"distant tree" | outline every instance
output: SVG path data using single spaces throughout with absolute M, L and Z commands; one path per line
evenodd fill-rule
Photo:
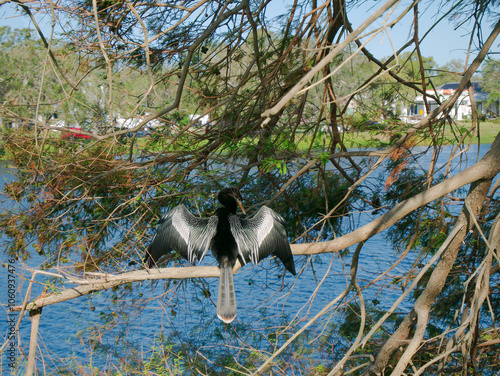
M 42 77 L 42 72 L 39 68 L 44 56 L 47 53 L 41 47 L 41 42 L 32 35 L 32 31 L 28 29 L 18 30 L 12 30 L 5 26 L 0 28 L 0 57 L 1 61 L 0 72 L 2 79 L 0 83 L 0 100 L 5 106 L 13 105 L 17 107 L 13 114 L 20 114 L 25 119 L 34 116 L 36 103 L 39 99 L 39 84 Z M 47 91 L 44 91 L 41 98 L 44 104 L 50 95 Z M 47 108 L 40 108 L 40 115 L 48 116 Z M 45 80 L 51 81 L 50 75 Z M 32 73 L 27 76 L 26 72 Z
M 487 59 L 482 70 L 482 87 L 488 94 L 488 105 L 492 102 L 500 100 L 500 59 Z
M 432 81 L 436 88 L 437 87 L 445 83 L 458 82 L 461 76 L 467 67 L 463 61 L 458 59 L 453 59 L 447 63 L 443 66 L 436 69 L 433 75 Z

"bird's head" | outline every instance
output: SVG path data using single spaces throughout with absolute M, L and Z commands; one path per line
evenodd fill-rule
M 219 202 L 223 205 L 228 208 L 234 208 L 234 212 L 236 212 L 236 204 L 238 204 L 245 215 L 246 213 L 242 204 L 242 198 L 241 194 L 239 190 L 235 188 L 225 188 L 219 192 L 218 197 Z

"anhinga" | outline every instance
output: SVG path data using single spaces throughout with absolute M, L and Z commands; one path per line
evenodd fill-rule
M 233 279 L 233 268 L 237 258 L 244 264 L 251 260 L 255 265 L 262 259 L 272 254 L 280 258 L 287 270 L 296 275 L 295 266 L 283 218 L 271 209 L 265 206 L 261 207 L 254 217 L 249 219 L 241 218 L 236 215 L 237 205 L 245 212 L 241 203 L 242 197 L 238 189 L 232 188 L 225 188 L 219 192 L 218 199 L 222 206 L 216 209 L 216 215 L 206 218 L 200 218 L 191 214 L 183 204 L 177 206 L 161 218 L 157 232 L 146 253 L 145 261 L 148 267 L 152 267 L 161 256 L 175 250 L 192 264 L 196 260 L 201 261 L 209 248 L 218 261 L 220 271 L 219 290 L 217 302 L 217 316 L 226 323 L 232 322 L 236 315 L 236 303 Z

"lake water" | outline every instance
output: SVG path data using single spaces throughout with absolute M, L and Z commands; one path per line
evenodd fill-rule
M 130 359 L 138 356 L 149 357 L 157 339 L 162 335 L 175 346 L 187 342 L 193 351 L 214 356 L 216 347 L 230 354 L 237 353 L 249 344 L 255 347 L 262 346 L 268 351 L 271 342 L 270 335 L 281 325 L 294 319 L 288 332 L 293 333 L 331 301 L 345 290 L 349 282 L 349 267 L 354 246 L 343 256 L 326 254 L 311 257 L 295 256 L 296 269 L 302 271 L 297 278 L 288 273 L 282 278 L 283 267 L 270 258 L 256 266 L 246 265 L 234 276 L 238 311 L 236 320 L 229 326 L 223 325 L 216 317 L 215 308 L 218 279 L 191 280 L 182 282 L 166 281 L 135 283 L 130 290 L 122 287 L 116 291 L 105 291 L 43 308 L 39 332 L 38 357 L 44 359 L 44 368 L 39 361 L 39 373 L 53 374 L 60 367 L 68 367 L 75 373 L 79 365 L 94 365 L 103 370 L 116 370 L 122 361 L 130 363 Z M 382 310 L 389 308 L 401 292 L 397 287 L 388 288 L 392 281 L 405 276 L 415 257 L 411 253 L 384 277 L 372 284 L 373 280 L 392 265 L 400 256 L 385 239 L 386 234 L 382 233 L 368 240 L 362 250 L 359 262 L 358 282 L 362 287 L 365 300 L 373 302 Z M 313 326 L 311 337 L 338 332 L 337 326 L 346 311 L 333 309 Z M 474 144 L 461 158 L 454 158 L 452 173 L 470 166 L 489 149 L 489 145 L 482 145 L 479 151 Z M 30 319 L 24 316 L 16 339 L 23 349 L 24 355 L 18 351 L 16 355 L 22 358 L 21 367 L 15 372 L 22 375 L 29 346 Z M 9 330 L 8 317 L 18 317 L 18 315 L 7 315 L 7 290 L 0 292 L 3 313 L 0 317 L 0 336 L 3 344 Z M 346 226 L 360 227 L 381 214 L 369 211 L 352 215 Z M 28 283 L 17 276 L 16 304 L 21 304 Z M 39 275 L 30 296 L 37 297 L 43 290 L 45 278 Z M 438 167 L 444 167 L 452 148 L 446 146 L 439 157 Z M 413 164 L 415 168 L 426 168 L 430 162 L 430 152 Z M 10 374 L 12 370 L 5 352 L 2 357 L 1 374 Z M 2 185 L 11 178 L 8 168 L 0 166 Z M 6 267 L 0 269 L 1 285 L 7 284 L 8 272 Z M 29 276 L 19 260 L 13 265 L 21 275 Z M 37 256 L 27 261 L 29 266 L 36 267 L 42 262 Z M 404 314 L 410 306 L 406 301 L 396 311 Z M 207 256 L 202 264 L 213 264 L 213 257 Z M 325 359 L 335 355 L 335 348 L 332 353 L 325 353 Z M 415 148 L 414 152 L 425 152 L 425 148 Z M 209 297 L 203 294 L 203 290 L 211 292 Z M 277 346 L 285 340 L 279 336 Z M 106 330 L 100 328 L 106 322 Z M 355 296 L 351 293 L 347 300 Z

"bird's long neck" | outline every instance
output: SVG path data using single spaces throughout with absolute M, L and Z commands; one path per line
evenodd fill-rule
M 234 200 L 226 200 L 219 209 L 222 209 L 225 213 L 230 214 L 236 214 L 237 210 L 237 202 Z
M 217 214 L 219 217 L 222 216 L 227 217 L 232 214 L 233 215 L 237 214 L 236 213 L 236 205 L 234 208 L 230 207 L 225 206 L 227 205 L 223 205 L 216 209 Z

